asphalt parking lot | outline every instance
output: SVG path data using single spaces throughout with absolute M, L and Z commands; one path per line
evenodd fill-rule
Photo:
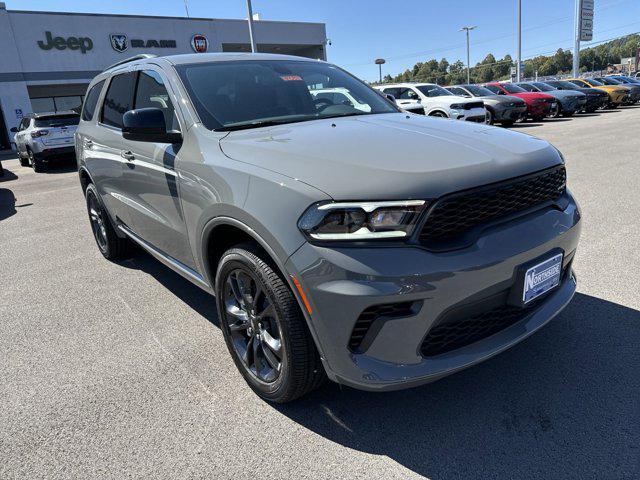
M 232 363 L 217 324 L 214 300 L 142 252 L 122 264 L 109 263 L 100 255 L 92 237 L 74 164 L 66 164 L 39 175 L 12 159 L 4 159 L 5 175 L 0 180 L 0 478 L 280 478 L 581 479 L 640 479 L 640 217 L 640 106 L 519 126 L 513 129 L 549 140 L 566 155 L 570 187 L 582 205 L 584 219 L 582 239 L 575 264 L 579 292 L 568 308 L 546 328 L 511 350 L 479 366 L 422 388 L 383 394 L 361 392 L 331 384 L 293 404 L 272 407 L 251 393 Z

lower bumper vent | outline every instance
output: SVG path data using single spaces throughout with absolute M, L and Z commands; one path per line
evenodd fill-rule
M 387 304 L 372 306 L 364 310 L 358 318 L 353 328 L 349 341 L 348 346 L 351 351 L 355 353 L 362 353 L 368 348 L 386 320 L 411 316 L 417 313 L 422 302 L 400 302 L 402 303 Z

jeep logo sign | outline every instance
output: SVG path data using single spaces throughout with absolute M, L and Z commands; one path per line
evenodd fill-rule
M 93 42 L 91 38 L 87 37 L 78 37 L 72 36 L 67 38 L 59 37 L 53 37 L 51 31 L 45 31 L 45 41 L 41 40 L 37 42 L 39 47 L 43 50 L 47 51 L 52 49 L 63 50 L 67 49 L 72 50 L 78 50 L 83 54 L 93 49 Z

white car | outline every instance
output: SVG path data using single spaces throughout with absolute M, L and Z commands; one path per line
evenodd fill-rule
M 398 106 L 405 110 L 416 113 L 424 113 L 425 115 L 484 123 L 486 116 L 486 112 L 483 101 L 478 99 L 471 99 L 455 95 L 442 87 L 435 84 L 425 83 L 401 83 L 397 84 L 387 84 L 374 87 L 385 94 L 391 94 L 395 99 Z
M 367 104 L 355 98 L 352 92 L 345 88 L 326 88 L 324 89 L 320 89 L 310 90 L 311 95 L 314 97 L 315 103 L 321 105 L 323 102 L 327 105 L 346 105 L 351 106 L 363 112 L 371 112 L 371 107 Z

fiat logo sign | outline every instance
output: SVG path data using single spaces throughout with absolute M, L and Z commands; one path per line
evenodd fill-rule
M 199 34 L 195 34 L 191 40 L 191 46 L 193 50 L 197 53 L 202 53 L 207 52 L 208 48 L 208 41 L 205 35 Z

